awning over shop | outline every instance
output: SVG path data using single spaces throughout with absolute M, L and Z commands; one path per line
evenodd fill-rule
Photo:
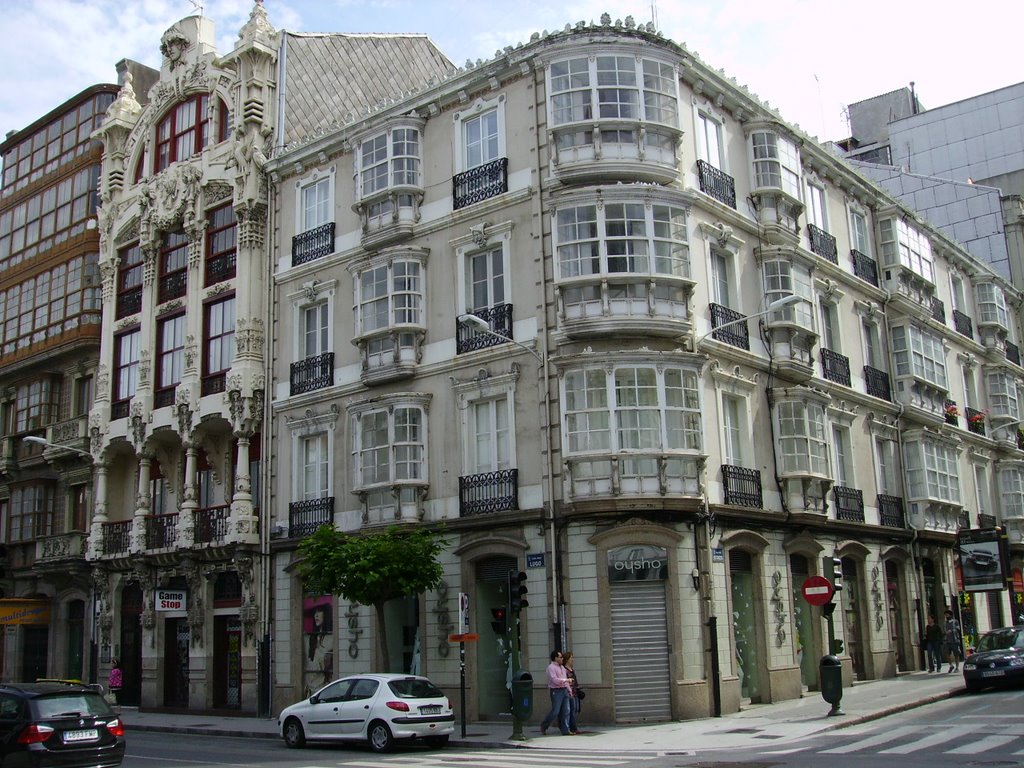
M 50 621 L 50 604 L 49 600 L 12 598 L 0 599 L 0 625 L 33 624 L 49 625 Z

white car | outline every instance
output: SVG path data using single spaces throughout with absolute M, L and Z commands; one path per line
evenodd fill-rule
M 365 740 L 375 752 L 388 752 L 397 740 L 420 738 L 433 747 L 444 747 L 454 731 L 454 714 L 449 699 L 425 677 L 397 674 L 364 674 L 350 676 L 330 683 L 309 697 L 282 710 L 278 718 L 280 733 L 288 747 L 301 748 L 307 740 L 341 741 L 346 740 Z

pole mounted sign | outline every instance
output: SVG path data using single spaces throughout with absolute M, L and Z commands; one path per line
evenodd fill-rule
M 834 593 L 834 589 L 830 580 L 823 576 L 814 575 L 807 578 L 802 585 L 802 593 L 806 601 L 810 604 L 816 606 L 822 606 L 829 602 L 832 598 Z

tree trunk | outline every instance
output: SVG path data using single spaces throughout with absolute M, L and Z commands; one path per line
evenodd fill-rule
M 376 615 L 377 624 L 375 633 L 377 649 L 377 656 L 380 672 L 391 672 L 390 665 L 388 647 L 386 640 L 385 615 L 384 604 L 382 601 L 374 604 Z

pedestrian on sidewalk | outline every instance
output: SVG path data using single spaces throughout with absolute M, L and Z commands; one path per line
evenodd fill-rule
M 540 729 L 543 736 L 552 722 L 557 720 L 561 735 L 572 735 L 569 725 L 571 685 L 562 662 L 563 656 L 559 651 L 553 651 L 550 655 L 551 661 L 547 668 L 547 678 L 549 693 L 551 701 L 551 709 L 541 723 Z
M 925 641 L 929 672 L 941 672 L 942 660 L 941 653 L 944 636 L 943 628 L 936 623 L 935 617 L 930 615 L 928 618 L 925 634 Z
M 947 609 L 945 613 L 944 643 L 943 650 L 949 664 L 947 673 L 952 673 L 959 670 L 959 665 L 961 658 L 961 630 L 959 622 L 955 619 L 951 610 Z
M 578 719 L 581 706 L 581 701 L 585 694 L 579 685 L 577 675 L 574 669 L 574 656 L 572 652 L 567 650 L 563 655 L 562 662 L 569 680 L 571 693 L 570 702 L 569 731 L 574 735 L 580 733 L 578 725 Z
M 112 659 L 112 665 L 108 675 L 108 702 L 116 707 L 118 701 L 118 695 L 123 683 L 123 673 L 120 667 L 118 659 Z

